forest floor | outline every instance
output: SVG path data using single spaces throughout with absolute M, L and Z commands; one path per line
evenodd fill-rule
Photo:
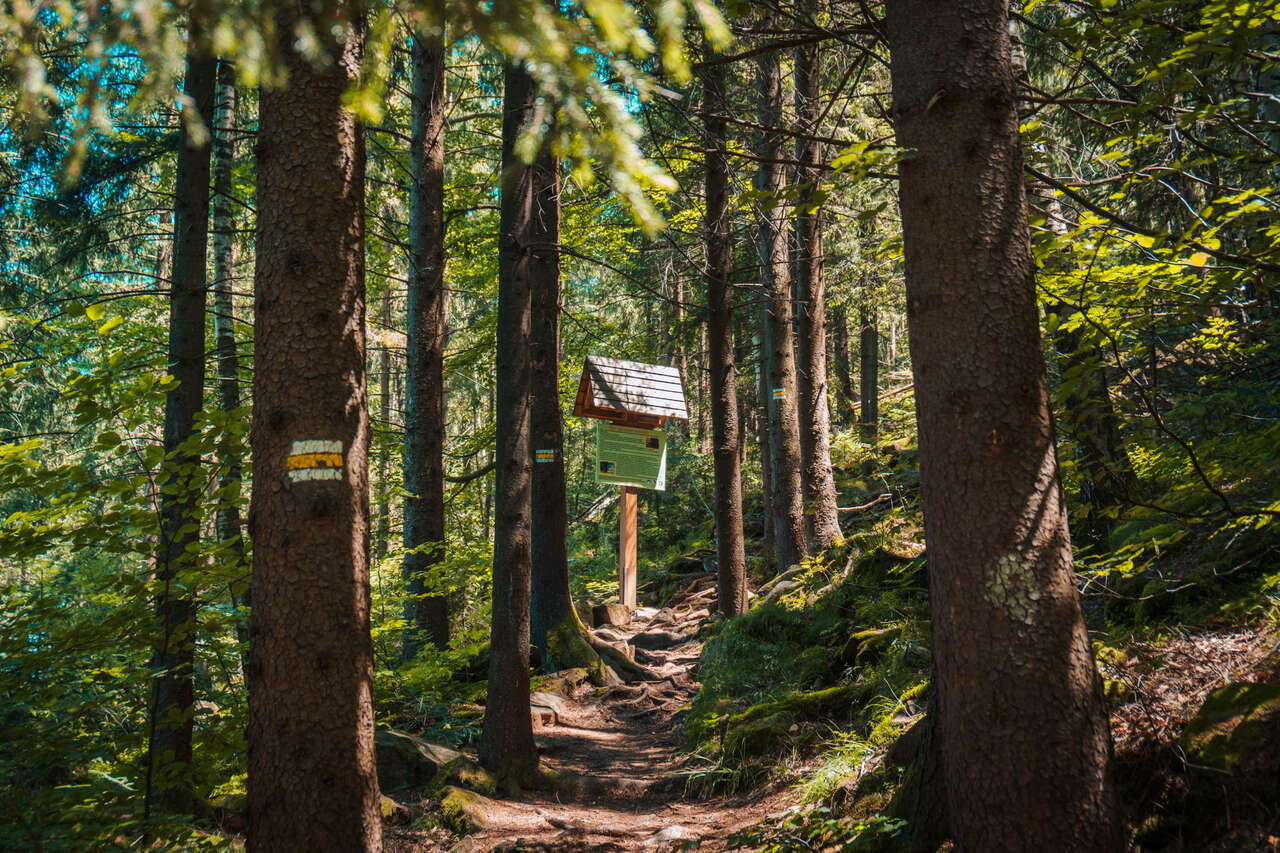
M 714 579 L 705 575 L 683 584 L 663 609 L 640 608 L 630 625 L 596 631 L 614 643 L 627 642 L 648 672 L 646 679 L 601 690 L 582 683 L 567 697 L 535 693 L 535 736 L 543 763 L 558 779 L 555 791 L 531 791 L 517 799 L 479 799 L 482 827 L 459 841 L 446 842 L 437 834 L 387 827 L 387 853 L 488 853 L 492 851 L 669 851 L 681 842 L 695 842 L 699 851 L 723 851 L 726 837 L 786 808 L 794 797 L 782 784 L 754 789 L 740 796 L 687 797 L 688 782 L 712 764 L 681 750 L 681 711 L 700 687 L 694 673 L 702 646 L 697 637 L 714 595 Z

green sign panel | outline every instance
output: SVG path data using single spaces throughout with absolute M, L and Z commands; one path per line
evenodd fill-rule
M 666 455 L 666 437 L 664 431 L 624 426 L 598 421 L 596 425 L 596 453 L 595 478 L 597 483 L 612 484 L 665 491 Z

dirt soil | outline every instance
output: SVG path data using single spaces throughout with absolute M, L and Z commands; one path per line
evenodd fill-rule
M 727 836 L 789 806 L 787 790 L 779 785 L 741 795 L 697 799 L 686 796 L 686 783 L 697 771 L 714 766 L 706 760 L 680 751 L 681 710 L 699 688 L 694 671 L 702 645 L 695 638 L 713 603 L 714 580 L 703 575 L 686 582 L 663 609 L 640 608 L 630 626 L 597 630 L 598 637 L 635 649 L 635 660 L 649 671 L 644 680 L 599 690 L 586 684 L 556 708 L 543 711 L 534 731 L 544 765 L 562 778 L 558 792 L 532 792 L 519 799 L 494 799 L 485 804 L 484 828 L 460 841 L 443 841 L 439 832 L 427 834 L 387 827 L 386 849 L 395 853 L 519 851 L 667 851 L 694 840 L 698 851 L 724 851 Z

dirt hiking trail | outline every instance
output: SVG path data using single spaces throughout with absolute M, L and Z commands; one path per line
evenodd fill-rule
M 635 660 L 650 672 L 644 680 L 598 690 L 589 684 L 579 685 L 570 697 L 534 693 L 535 733 L 543 764 L 564 779 L 557 792 L 529 792 L 520 799 L 481 799 L 482 825 L 476 833 L 448 845 L 431 844 L 420 834 L 388 826 L 387 853 L 430 851 L 476 853 L 495 851 L 669 851 L 680 841 L 700 840 L 699 851 L 723 851 L 726 836 L 788 806 L 786 789 L 776 785 L 737 796 L 685 798 L 688 775 L 711 764 L 680 751 L 681 710 L 698 690 L 694 670 L 702 647 L 696 636 L 714 601 L 714 580 L 706 576 L 686 581 L 663 609 L 640 608 L 629 626 L 596 629 L 597 636 L 619 645 L 624 642 L 635 650 Z

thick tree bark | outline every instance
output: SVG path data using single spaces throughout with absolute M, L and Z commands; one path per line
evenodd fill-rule
M 833 356 L 837 381 L 837 392 L 835 396 L 837 403 L 837 409 L 842 425 L 849 426 L 857 420 L 854 405 L 858 398 L 853 386 L 850 359 L 848 319 L 845 308 L 841 306 L 832 311 L 831 328 L 833 343 Z
M 796 109 L 799 131 L 811 135 L 797 139 L 797 181 L 802 185 L 800 208 L 796 218 L 796 299 L 798 304 L 795 319 L 799 363 L 798 372 L 799 431 L 803 493 L 810 553 L 824 550 L 841 535 L 837 509 L 837 497 L 830 457 L 830 418 L 828 398 L 823 222 L 817 194 L 823 147 L 817 138 L 820 113 L 820 63 L 819 42 L 796 48 Z M 801 15 L 806 19 L 813 17 L 813 0 L 801 3 Z
M 532 652 L 547 672 L 576 667 L 600 668 L 601 660 L 586 638 L 586 632 L 573 605 L 567 557 L 567 510 L 563 426 L 559 382 L 561 288 L 560 275 L 560 188 L 558 159 L 546 153 L 533 164 L 533 183 L 531 335 L 531 431 L 535 459 L 532 478 L 531 554 L 532 566 L 530 615 Z
M 530 343 L 532 256 L 533 169 L 519 161 L 513 149 L 524 125 L 533 117 L 534 84 L 524 67 L 508 64 L 505 71 L 497 332 L 496 469 L 492 620 L 487 702 L 480 748 L 480 761 L 505 784 L 525 788 L 533 784 L 538 762 L 533 740 L 529 702 L 532 451 L 531 446 L 531 368 Z
M 897 143 L 915 154 L 899 166 L 909 326 L 917 404 L 922 470 L 922 501 L 928 545 L 943 773 L 950 819 L 958 851 L 1118 851 L 1124 848 L 1109 767 L 1111 748 L 1104 703 L 1076 591 L 1068 531 L 1056 466 L 1047 388 L 1040 343 L 1007 23 L 1008 5 L 1002 0 L 964 0 L 950 4 L 904 0 L 887 6 Z
M 166 395 L 163 439 L 168 479 L 160 493 L 161 532 L 156 561 L 158 636 L 153 655 L 154 677 L 146 795 L 148 812 L 153 802 L 175 812 L 189 813 L 192 807 L 191 774 L 193 723 L 193 675 L 197 613 L 194 545 L 198 539 L 201 478 L 199 455 L 181 447 L 194 434 L 194 422 L 203 405 L 205 358 L 206 252 L 209 223 L 210 142 L 195 142 L 188 121 L 207 131 L 213 127 L 216 61 L 200 52 L 199 22 L 193 21 L 190 31 L 184 92 L 193 100 L 197 116 L 183 116 L 182 142 L 178 153 L 175 183 L 173 261 L 168 342 L 169 375 L 178 382 Z
M 356 8 L 338 6 L 345 28 L 328 18 L 299 21 L 297 8 L 283 3 L 276 12 L 288 89 L 262 91 L 260 104 L 255 339 L 254 412 L 251 435 L 255 482 L 249 515 L 254 546 L 251 667 L 249 671 L 248 794 L 248 849 L 254 853 L 307 850 L 380 851 L 379 793 L 375 769 L 370 626 L 368 449 L 370 429 L 365 369 L 364 214 L 364 138 L 354 115 L 342 103 L 360 70 L 364 32 Z M 325 63 L 298 54 L 292 34 L 304 23 L 317 38 Z
M 874 306 L 870 304 L 870 286 L 864 286 L 863 301 L 859 310 L 860 342 L 860 356 L 859 373 L 860 385 L 859 422 L 861 435 L 864 441 L 873 441 L 878 433 L 879 361 L 879 342 L 877 313 Z
M 213 198 L 211 206 L 212 284 L 214 306 L 213 319 L 220 409 L 227 414 L 240 407 L 239 356 L 235 329 L 234 282 L 235 244 L 234 240 L 235 218 L 232 200 L 232 171 L 235 159 L 235 117 L 237 96 L 234 65 L 221 60 L 217 73 L 217 123 L 213 146 Z M 218 540 L 229 550 L 237 565 L 244 566 L 247 557 L 238 504 L 224 496 L 218 508 L 215 527 Z M 242 482 L 242 461 L 236 438 L 228 434 L 217 450 L 221 467 L 218 487 L 224 492 Z M 249 605 L 249 571 L 245 565 L 243 577 L 231 580 L 232 606 Z M 236 634 L 243 646 L 243 666 L 248 662 L 248 616 L 236 621 Z
M 446 424 L 443 364 L 448 321 L 448 296 L 444 283 L 445 249 L 444 187 L 445 71 L 445 41 L 443 33 L 415 33 L 411 43 L 413 75 L 410 156 L 410 261 L 407 312 L 406 412 L 403 477 L 406 496 L 403 507 L 405 557 L 403 573 L 406 584 L 404 659 L 411 659 L 426 641 L 441 649 L 447 645 L 450 632 L 448 598 L 443 594 L 424 594 L 426 579 L 444 561 L 446 532 L 443 458 Z
M 797 380 L 796 375 L 788 235 L 785 201 L 782 196 L 786 183 L 785 166 L 780 160 L 782 134 L 766 131 L 762 134 L 759 190 L 772 200 L 773 207 L 760 213 L 760 248 L 767 315 L 765 342 L 769 398 L 770 447 L 776 556 L 779 570 L 800 562 L 807 554 Z M 782 79 L 777 52 L 768 52 L 758 59 L 759 123 L 766 128 L 780 127 L 782 119 Z
M 718 607 L 728 617 L 746 613 L 745 549 L 742 522 L 740 443 L 734 347 L 731 270 L 732 252 L 730 228 L 726 122 L 717 116 L 727 115 L 724 65 L 708 64 L 704 80 L 707 109 L 705 120 L 706 166 L 705 190 L 706 206 L 708 314 L 712 429 L 714 433 L 715 506 L 718 576 Z

